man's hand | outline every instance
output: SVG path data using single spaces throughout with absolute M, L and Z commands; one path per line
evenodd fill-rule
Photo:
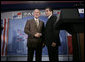
M 46 45 L 43 43 L 42 47 L 44 47 Z
M 39 38 L 39 37 L 43 35 L 40 33 L 36 33 L 34 36 Z
M 54 47 L 56 46 L 56 43 L 54 41 L 51 46 Z

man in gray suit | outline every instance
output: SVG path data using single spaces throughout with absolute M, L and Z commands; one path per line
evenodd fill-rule
M 35 9 L 33 13 L 34 18 L 30 20 L 27 21 L 25 26 L 24 31 L 28 36 L 27 42 L 28 50 L 28 61 L 33 61 L 34 50 L 36 51 L 36 55 L 35 53 L 36 59 L 35 57 L 36 61 L 41 61 L 42 49 L 43 37 L 44 23 L 43 22 L 39 20 L 40 12 L 40 10 L 39 9 Z

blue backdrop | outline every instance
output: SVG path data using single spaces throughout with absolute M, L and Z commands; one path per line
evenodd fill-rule
M 27 48 L 28 50 L 27 45 L 27 37 L 28 37 L 24 32 L 24 28 L 27 20 L 31 19 L 34 17 L 32 16 L 26 16 L 28 17 L 24 17 L 21 19 L 10 19 L 9 22 L 9 31 L 8 44 L 7 55 L 27 55 Z M 66 31 L 65 30 L 61 30 L 59 34 L 61 42 L 61 46 L 59 48 L 59 55 L 67 55 L 68 53 L 67 39 L 66 35 Z M 43 15 L 42 15 L 39 17 L 41 21 L 42 20 L 46 25 L 47 19 L 47 17 Z M 47 47 L 46 46 L 41 50 L 43 51 L 42 54 L 44 55 L 48 55 Z M 56 12 L 55 15 L 58 15 Z

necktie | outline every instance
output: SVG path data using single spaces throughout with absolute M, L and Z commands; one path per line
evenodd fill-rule
M 39 25 L 39 21 L 37 20 L 35 20 L 38 28 Z

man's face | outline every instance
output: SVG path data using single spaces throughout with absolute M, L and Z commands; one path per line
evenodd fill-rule
M 33 14 L 35 18 L 38 18 L 40 15 L 40 11 L 37 9 L 35 9 Z
M 51 12 L 48 8 L 44 10 L 46 11 L 45 12 L 46 16 L 50 16 L 52 14 L 52 10 Z

